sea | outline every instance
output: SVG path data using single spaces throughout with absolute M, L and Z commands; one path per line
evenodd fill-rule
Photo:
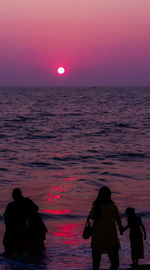
M 92 264 L 91 249 L 90 245 L 91 239 L 83 240 L 82 235 L 86 219 L 101 186 L 108 186 L 112 192 L 112 199 L 117 205 L 122 218 L 123 226 L 127 224 L 125 213 L 126 207 L 134 207 L 137 214 L 141 217 L 147 232 L 147 238 L 144 242 L 145 259 L 140 260 L 140 264 L 150 264 L 150 87 L 4 87 L 0 87 L 0 94 L 0 254 L 0 270 L 92 270 Z M 15 187 L 21 188 L 24 196 L 29 197 L 39 206 L 39 212 L 48 230 L 45 243 L 46 249 L 45 254 L 42 258 L 29 256 L 30 257 L 6 258 L 2 256 L 4 250 L 3 243 L 3 237 L 5 229 L 3 215 L 7 205 L 12 200 L 11 193 Z M 119 253 L 120 259 L 120 269 L 129 269 L 131 262 L 129 234 L 128 230 L 121 236 L 119 235 L 121 246 Z M 101 262 L 101 269 L 109 269 L 110 265 L 107 255 L 103 254 Z

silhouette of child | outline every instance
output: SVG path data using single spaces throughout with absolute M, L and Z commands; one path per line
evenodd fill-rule
M 137 266 L 138 264 L 138 260 L 144 258 L 144 252 L 143 237 L 144 234 L 144 241 L 146 238 L 146 231 L 144 226 L 142 222 L 140 217 L 136 215 L 134 208 L 127 208 L 125 212 L 125 215 L 126 213 L 128 223 L 126 227 L 124 227 L 123 231 L 124 231 L 129 228 L 130 228 L 130 233 L 129 235 L 130 239 L 131 251 L 131 255 L 133 266 Z

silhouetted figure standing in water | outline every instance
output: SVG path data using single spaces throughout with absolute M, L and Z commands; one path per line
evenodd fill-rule
M 46 234 L 48 230 L 47 229 L 42 219 L 38 213 L 33 211 L 28 220 L 28 228 L 27 233 L 28 231 L 28 237 L 27 252 L 34 255 L 42 255 L 45 248 L 44 241 L 46 238 Z
M 13 253 L 17 253 L 18 255 L 25 251 L 26 251 L 27 241 L 28 237 L 28 233 L 27 224 L 30 217 L 33 213 L 37 213 L 38 209 L 38 207 L 31 199 L 23 197 L 21 190 L 19 188 L 15 188 L 12 192 L 13 201 L 8 204 L 5 211 L 4 216 L 5 225 L 6 229 L 3 241 L 4 246 L 5 250 L 4 254 L 6 255 L 10 255 Z
M 122 228 L 121 219 L 117 207 L 113 201 L 111 199 L 111 192 L 109 188 L 105 186 L 100 189 L 97 197 L 93 204 L 93 206 L 89 214 L 89 218 L 92 220 L 93 226 L 92 240 L 91 245 L 92 249 L 93 269 L 94 270 L 98 270 L 100 265 L 101 256 L 103 253 L 108 254 L 111 264 L 111 270 L 117 270 L 119 266 L 119 257 L 118 250 L 120 249 L 120 245 L 117 233 L 116 222 L 119 228 L 121 234 L 122 232 Z
M 134 208 L 127 208 L 125 213 L 126 213 L 128 223 L 126 227 L 125 226 L 124 231 L 129 228 L 130 228 L 130 235 L 129 233 L 131 248 L 131 255 L 133 266 L 137 266 L 138 264 L 138 260 L 144 258 L 144 251 L 143 238 L 146 239 L 146 231 L 144 226 L 142 222 L 140 217 L 135 214 L 135 212 Z

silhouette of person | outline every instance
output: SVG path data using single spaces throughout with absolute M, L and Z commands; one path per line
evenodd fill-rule
M 37 213 L 38 209 L 38 207 L 31 199 L 23 197 L 21 190 L 19 188 L 15 188 L 12 192 L 12 195 L 13 201 L 8 204 L 4 213 L 4 219 L 6 230 L 4 235 L 3 242 L 5 250 L 4 255 L 10 255 L 14 253 L 20 254 L 26 250 L 27 232 L 27 222 L 32 213 Z
M 128 230 L 126 229 L 130 228 L 130 233 L 129 235 L 130 239 L 131 251 L 131 255 L 133 266 L 137 266 L 138 264 L 138 260 L 144 258 L 144 253 L 143 236 L 145 241 L 146 237 L 146 231 L 144 226 L 140 217 L 135 214 L 135 212 L 134 208 L 129 208 L 131 207 L 127 208 L 125 212 L 127 217 L 127 221 L 128 223 L 126 227 L 124 227 L 123 231 Z
M 27 252 L 31 254 L 38 255 L 42 255 L 45 248 L 44 241 L 46 238 L 46 234 L 48 230 L 47 229 L 42 219 L 38 213 L 33 211 L 28 220 L 28 237 Z
M 122 229 L 123 229 L 119 212 L 117 207 L 113 201 L 111 199 L 111 193 L 110 189 L 106 186 L 103 186 L 99 191 L 98 195 L 96 199 L 93 203 L 93 205 L 89 215 L 90 220 L 93 225 L 93 229 L 91 245 L 92 251 L 93 266 L 93 270 L 98 270 L 100 265 L 101 257 L 102 254 L 108 254 L 111 264 L 111 270 L 117 270 L 119 266 L 119 256 L 118 251 L 120 248 L 120 244 L 117 233 L 116 223 L 117 223 L 121 234 L 122 234 Z

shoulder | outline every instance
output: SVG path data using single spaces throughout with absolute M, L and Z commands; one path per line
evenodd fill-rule
M 110 202 L 110 206 L 115 210 L 118 210 L 118 208 L 115 202 L 111 201 L 113 202 Z
M 113 201 L 111 205 L 112 209 L 112 210 L 114 214 L 117 218 L 119 217 L 120 219 L 120 212 L 117 205 L 116 205 Z
M 118 209 L 116 205 L 115 206 L 114 202 L 109 202 L 107 203 L 102 203 L 101 206 L 101 210 L 105 212 L 108 212 L 113 214 L 117 214 L 118 213 Z
M 4 213 L 4 217 L 9 216 L 7 215 L 12 215 L 12 212 L 13 214 L 16 209 L 16 205 L 15 202 L 9 202 L 11 203 L 7 203 L 9 204 L 7 205 Z
M 6 208 L 7 211 L 7 209 L 11 209 L 15 206 L 15 202 L 13 201 L 9 203 L 8 204 Z
M 14 202 L 12 201 L 13 202 L 9 202 L 7 206 L 7 208 L 13 206 Z
M 25 196 L 24 201 L 26 206 L 30 208 L 30 210 L 38 211 L 39 208 L 30 198 L 26 197 Z
M 27 204 L 34 204 L 32 200 L 28 197 L 24 197 L 24 202 Z
M 23 201 L 23 205 L 26 206 L 30 206 L 32 202 L 31 199 L 27 198 L 29 197 L 24 197 Z
M 24 197 L 24 202 L 29 203 L 33 201 L 29 198 L 27 197 L 26 197 Z

